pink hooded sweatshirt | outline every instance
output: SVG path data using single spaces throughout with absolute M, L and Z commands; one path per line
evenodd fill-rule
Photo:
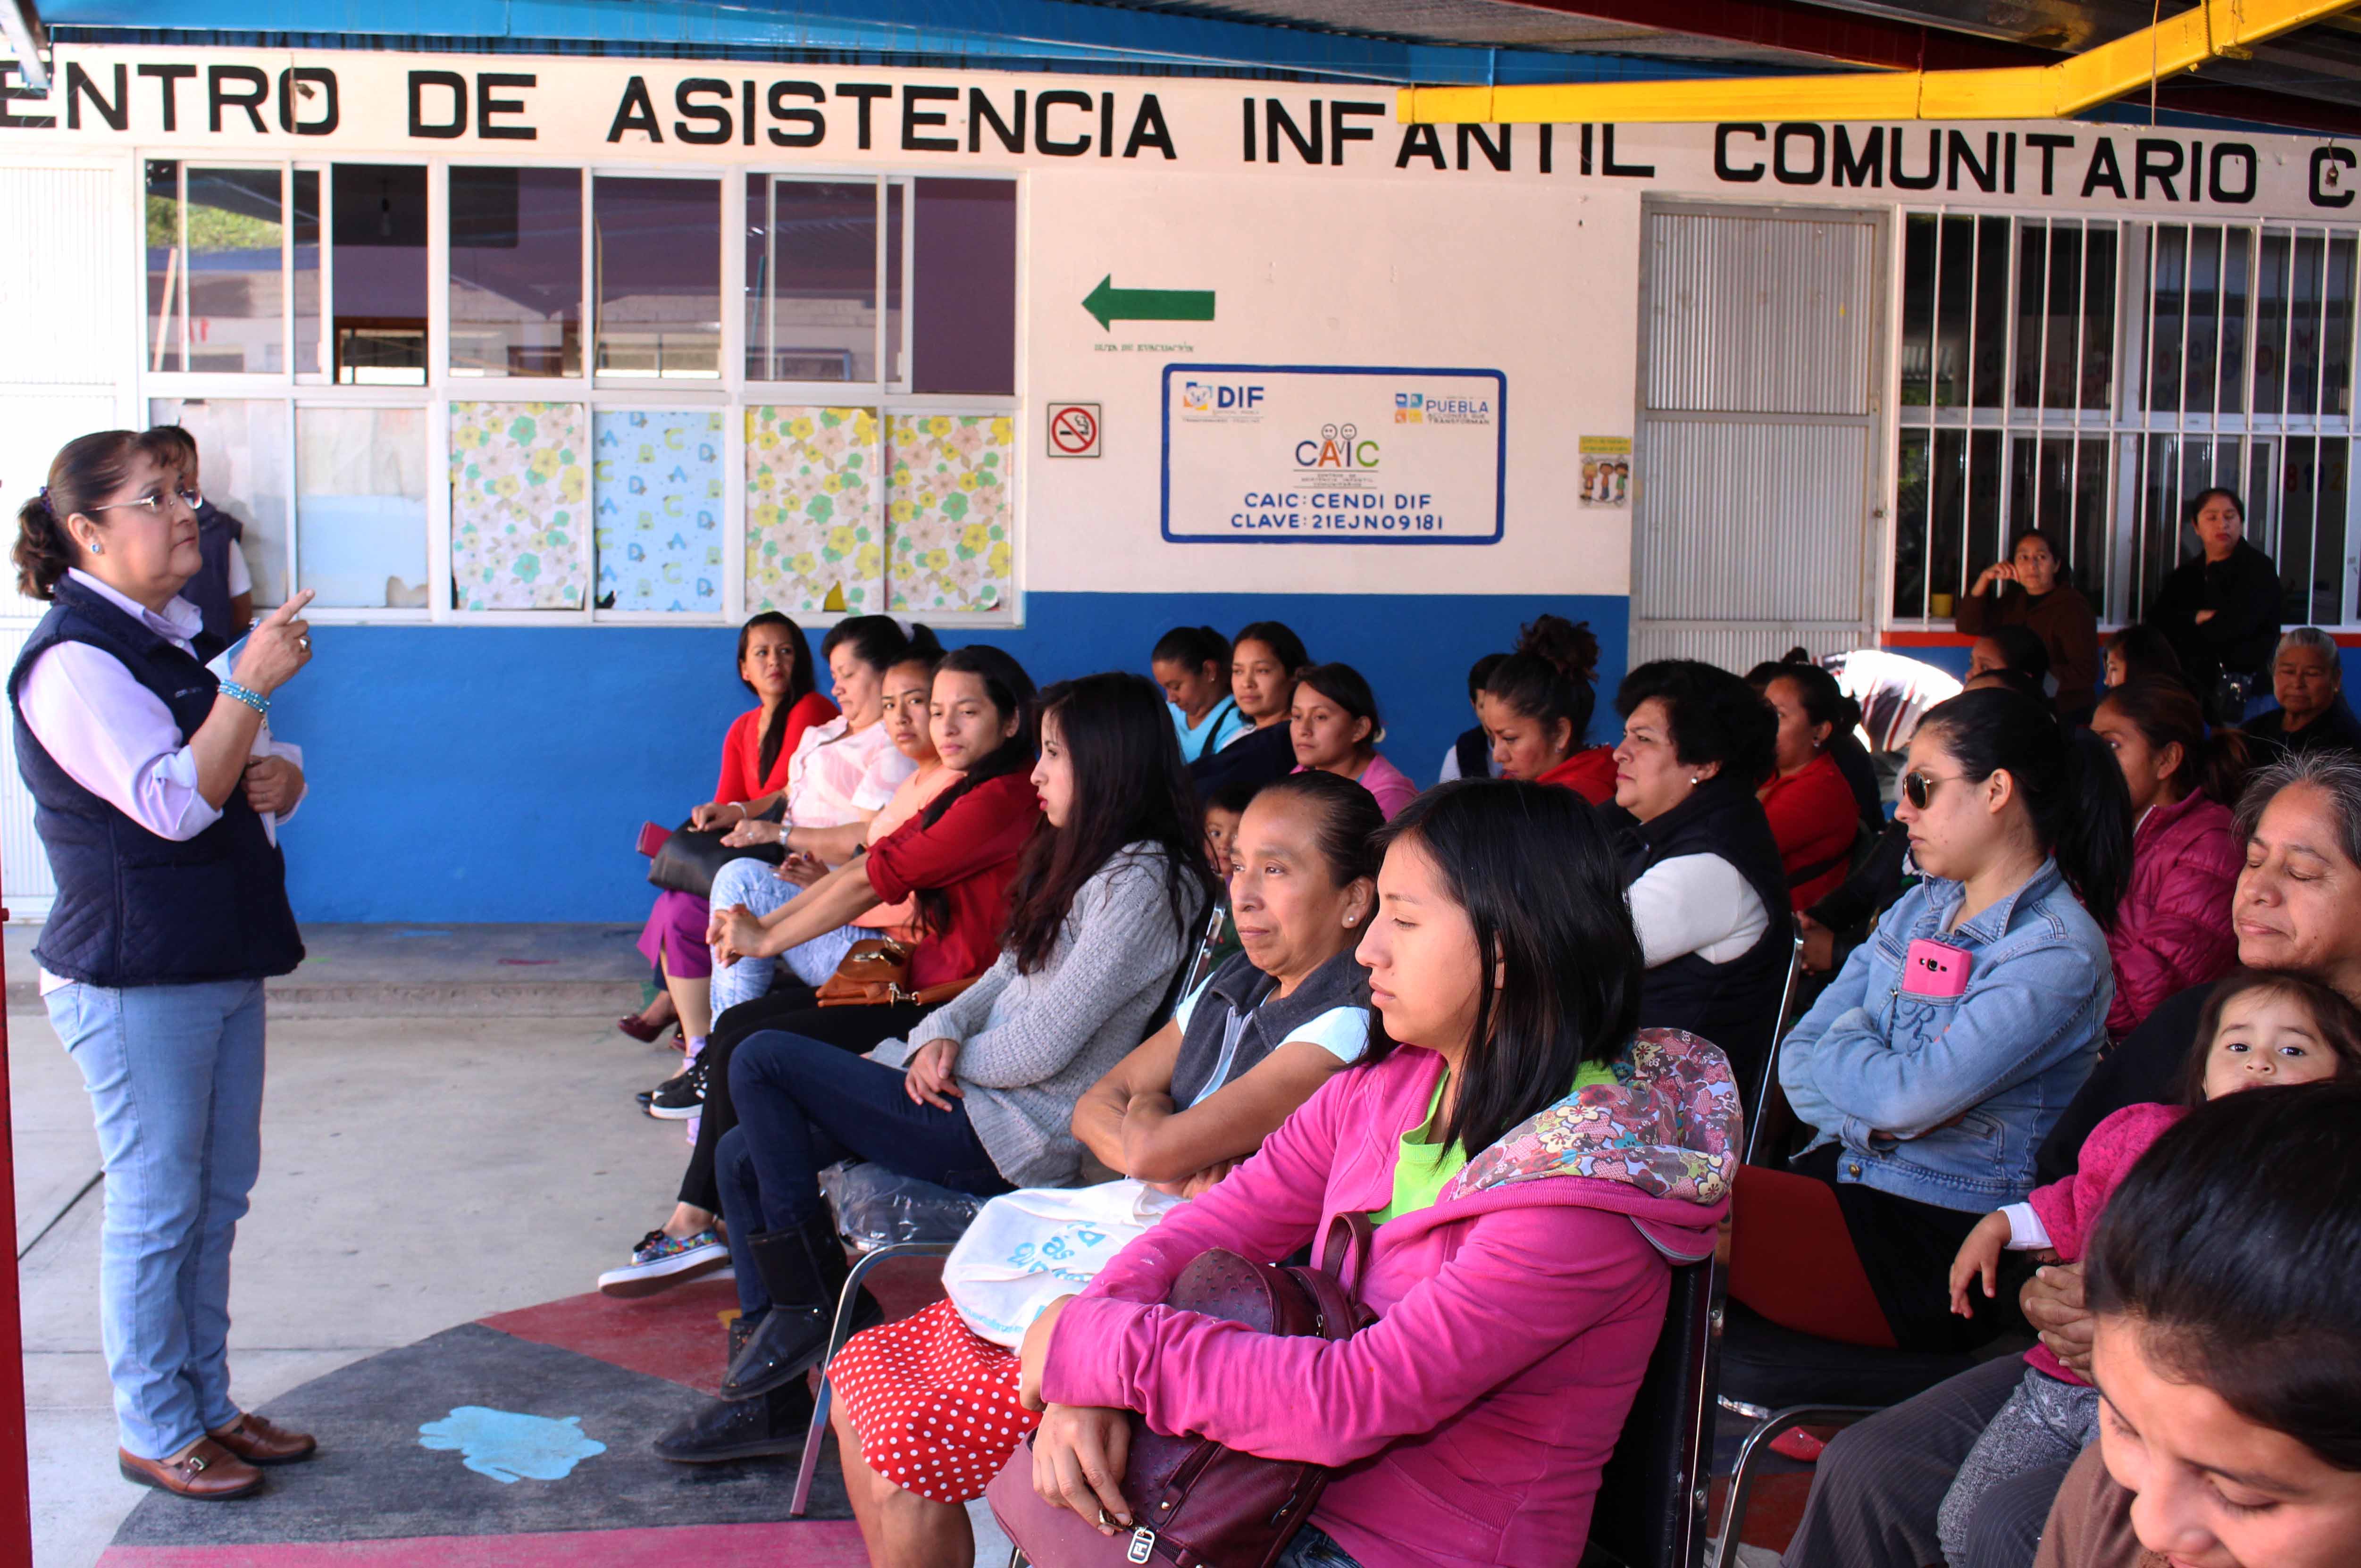
M 1209 1246 L 1274 1261 L 1324 1234 L 1333 1215 L 1388 1205 L 1401 1137 L 1424 1123 L 1444 1063 L 1433 1051 L 1402 1046 L 1378 1065 L 1338 1073 L 1278 1130 L 1248 1163 L 1125 1249 L 1062 1313 L 1046 1362 L 1044 1395 L 1053 1403 L 1135 1409 L 1160 1431 L 1200 1433 L 1243 1451 L 1337 1466 L 1312 1519 L 1367 1568 L 1419 1568 L 1432 1564 L 1564 1564 L 1580 1554 L 1597 1488 L 1664 1322 L 1671 1266 L 1711 1253 L 1741 1146 L 1735 1081 L 1719 1050 L 1681 1031 L 1643 1030 L 1614 1064 L 1617 1082 L 1580 1089 L 1478 1154 L 1431 1207 L 1379 1225 L 1359 1294 L 1380 1320 L 1347 1341 L 1269 1336 L 1160 1304 L 1183 1266 Z

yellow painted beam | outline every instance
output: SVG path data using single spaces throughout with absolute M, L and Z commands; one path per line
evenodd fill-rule
M 2357 0 L 2205 0 L 2158 26 L 2089 49 L 2048 67 L 1925 72 L 1863 72 L 1839 75 L 1480 87 L 1414 87 L 1399 90 L 1396 116 L 1400 123 L 1629 123 L 1784 119 L 1838 121 L 2031 119 L 2065 117 L 2174 75 L 2351 7 Z

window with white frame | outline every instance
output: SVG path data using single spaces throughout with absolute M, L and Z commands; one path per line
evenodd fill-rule
M 1893 618 L 1943 623 L 1982 567 L 2004 556 L 2015 534 L 2039 526 L 2062 545 L 2070 576 L 2109 624 L 2137 620 L 2174 565 L 2195 551 L 2185 504 L 2200 488 L 2226 484 L 2246 498 L 2249 537 L 2279 565 L 2289 624 L 2354 625 L 2361 532 L 2348 526 L 2355 367 L 2356 233 L 2301 225 L 2176 223 L 1914 212 L 1905 216 Z
M 330 618 L 555 620 L 726 620 L 756 610 L 999 615 L 1013 610 L 1016 192 L 1015 181 L 453 163 L 203 166 L 154 159 L 144 170 L 147 322 L 139 376 L 153 420 L 182 422 L 199 440 L 206 496 L 242 521 L 259 604 L 309 587 Z

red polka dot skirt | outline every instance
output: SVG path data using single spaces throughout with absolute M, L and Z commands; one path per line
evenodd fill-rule
M 1041 1418 L 1018 1403 L 1018 1354 L 972 1333 L 947 1299 L 903 1320 L 873 1328 L 853 1336 L 830 1367 L 829 1383 L 861 1438 L 862 1457 L 873 1472 L 899 1487 L 939 1503 L 960 1505 L 979 1497 Z

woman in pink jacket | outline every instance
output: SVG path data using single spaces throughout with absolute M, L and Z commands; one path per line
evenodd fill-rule
M 2231 815 L 2248 766 L 2245 738 L 2233 730 L 2208 733 L 2197 698 L 2179 682 L 2146 678 L 2114 687 L 2094 716 L 2092 730 L 2111 746 L 2125 775 L 2136 822 L 2130 883 L 2108 937 L 2116 989 L 2105 1025 L 2111 1038 L 2123 1039 L 2170 994 L 2224 975 L 2236 959 L 2236 938 L 2229 919 L 2232 889 L 2245 859 Z
M 1460 781 L 1424 794 L 1388 828 L 1377 918 L 1358 950 L 1379 1016 L 1364 1064 L 1334 1076 L 1234 1175 L 1126 1249 L 1082 1295 L 1062 1299 L 1038 1319 L 1022 1349 L 1020 1396 L 1047 1411 L 1032 1447 L 1036 1491 L 1115 1532 L 1132 1528 L 1134 1503 L 1120 1493 L 1132 1409 L 1160 1431 L 1201 1433 L 1244 1452 L 1335 1467 L 1320 1504 L 1279 1560 L 1280 1568 L 1421 1568 L 1432 1564 L 1560 1564 L 1580 1554 L 1597 1487 L 1664 1321 L 1672 1261 L 1710 1254 L 1740 1147 L 1737 1089 L 1719 1050 L 1684 1033 L 1634 1030 L 1643 965 L 1613 855 L 1591 809 L 1568 792 L 1517 782 Z M 1358 1292 L 1378 1321 L 1346 1341 L 1262 1335 L 1161 1304 L 1184 1266 L 1209 1246 L 1276 1261 L 1325 1233 L 1332 1217 L 1355 1211 L 1378 1223 Z

